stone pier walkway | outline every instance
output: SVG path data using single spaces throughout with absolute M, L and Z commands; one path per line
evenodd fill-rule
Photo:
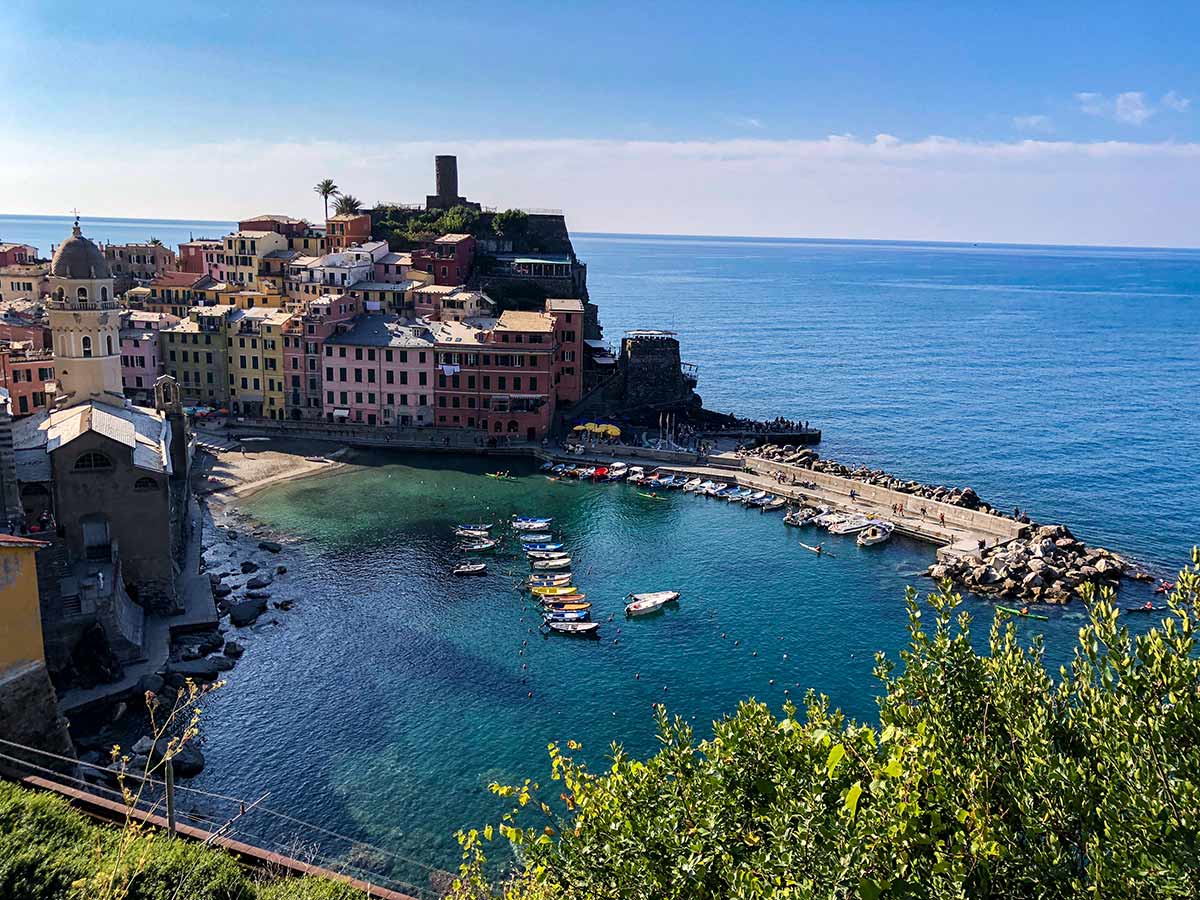
M 890 504 L 874 502 L 857 495 L 853 499 L 848 495 L 854 481 L 845 478 L 847 489 L 842 491 L 824 487 L 804 487 L 776 482 L 770 475 L 710 465 L 685 465 L 662 463 L 656 466 L 652 460 L 637 460 L 626 457 L 622 461 L 643 466 L 648 471 L 657 470 L 763 490 L 796 501 L 807 500 L 816 505 L 824 505 L 841 512 L 862 514 L 887 520 L 895 524 L 897 532 L 913 538 L 946 547 L 960 548 L 961 552 L 978 551 L 979 540 L 990 546 L 1007 541 L 1008 537 L 995 532 L 970 528 L 950 522 L 941 525 L 935 510 L 923 515 L 919 511 L 923 505 L 932 510 L 937 504 L 915 496 L 906 496 L 905 514 L 894 513 Z M 593 454 L 573 455 L 554 453 L 544 455 L 556 462 L 574 465 L 597 465 L 609 463 L 620 457 Z M 796 469 L 797 478 L 803 478 L 804 469 Z

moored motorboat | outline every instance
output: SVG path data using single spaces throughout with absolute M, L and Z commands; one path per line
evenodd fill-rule
M 567 568 L 571 565 L 571 560 L 568 556 L 564 558 L 532 561 L 532 568 L 539 570 L 559 570 Z
M 586 466 L 577 470 L 577 477 L 580 479 L 588 478 L 595 474 L 596 470 L 595 466 Z
M 765 511 L 773 511 L 781 508 L 787 505 L 787 499 L 783 497 L 773 496 L 761 507 Z
M 588 618 L 591 613 L 587 610 L 567 610 L 547 609 L 542 612 L 545 619 L 557 622 L 561 622 L 582 621 Z
M 666 605 L 678 601 L 680 594 L 676 591 L 661 591 L 647 593 L 626 595 L 631 601 L 626 607 L 626 616 L 630 617 L 648 614 L 659 610 Z
M 523 533 L 518 535 L 518 539 L 524 542 L 541 542 L 553 540 L 553 535 L 548 532 L 533 532 L 531 533 Z
M 562 573 L 557 573 L 531 574 L 526 583 L 529 587 L 538 586 L 551 585 L 570 584 L 572 579 L 572 573 L 566 572 Z
M 638 484 L 644 483 L 645 477 L 644 468 L 640 466 L 633 466 L 628 469 L 627 479 L 626 480 L 631 483 Z
M 542 602 L 543 609 L 547 611 L 559 611 L 584 613 L 590 611 L 592 604 L 589 602 L 576 600 L 567 602 L 549 601 Z
M 606 478 L 608 474 L 608 468 L 604 466 L 595 467 L 592 477 L 598 480 Z
M 512 524 L 515 529 L 521 531 L 541 530 L 549 526 L 553 519 L 549 517 L 514 517 Z
M 830 525 L 828 529 L 832 534 L 845 535 L 856 533 L 869 527 L 874 521 L 862 515 L 853 515 L 845 517 Z
M 526 556 L 530 559 L 558 559 L 566 557 L 569 555 L 566 551 L 526 551 Z
M 462 544 L 461 549 L 468 552 L 481 552 L 488 551 L 494 548 L 497 542 L 488 538 L 487 540 L 479 540 Z
M 682 485 L 682 489 L 686 492 L 692 493 L 703 484 L 703 479 L 696 477 L 686 482 Z
M 610 478 L 619 479 L 627 476 L 629 469 L 628 465 L 623 462 L 618 462 L 609 467 L 609 474 Z
M 532 593 L 539 596 L 563 596 L 577 593 L 577 589 L 569 585 L 562 585 L 560 586 L 536 586 L 530 589 Z
M 487 563 L 464 563 L 456 566 L 453 570 L 453 574 L 457 576 L 484 575 L 487 570 Z
M 815 523 L 816 518 L 829 513 L 828 508 L 823 506 L 803 506 L 785 515 L 784 522 L 787 526 L 802 527 Z
M 455 536 L 464 538 L 481 539 L 490 539 L 489 532 L 485 530 L 457 528 L 454 531 Z
M 555 464 L 551 461 L 547 460 L 548 461 L 543 462 L 539 469 L 542 471 L 550 471 L 554 468 Z
M 475 524 L 459 523 L 454 526 L 455 530 L 478 531 L 486 532 L 494 527 L 492 523 L 480 524 Z
M 539 597 L 539 602 L 544 606 L 553 606 L 558 607 L 573 604 L 581 604 L 585 602 L 587 594 L 583 593 L 575 593 L 573 594 L 563 595 L 551 597 Z M 586 605 L 590 607 L 590 602 Z
M 894 527 L 892 523 L 884 521 L 877 521 L 859 533 L 856 543 L 860 546 L 871 546 L 884 543 L 891 537 Z
M 762 490 L 755 491 L 747 495 L 743 498 L 743 502 L 749 505 L 765 500 L 770 496 L 768 491 Z
M 598 623 L 587 621 L 547 621 L 543 623 L 552 631 L 573 636 L 585 637 L 596 636 L 599 627 Z
M 564 544 L 560 542 L 534 542 L 532 543 L 522 543 L 522 549 L 527 552 L 530 551 L 555 551 L 563 549 Z

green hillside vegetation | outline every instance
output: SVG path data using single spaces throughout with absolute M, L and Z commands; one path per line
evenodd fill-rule
M 614 745 L 609 769 L 596 774 L 552 744 L 550 782 L 492 788 L 515 803 L 500 825 L 460 835 L 466 856 L 456 895 L 462 900 L 503 896 L 504 900 L 682 898 L 1192 898 L 1200 896 L 1200 670 L 1195 636 L 1200 583 L 1195 550 L 1192 567 L 1181 574 L 1162 622 L 1138 637 L 1128 633 L 1111 591 L 1089 592 L 1073 662 L 1053 676 L 1045 670 L 1041 640 L 1027 640 L 1032 628 L 998 612 L 982 655 L 971 644 L 971 622 L 947 583 L 922 603 L 911 588 L 907 597 L 910 641 L 897 666 L 879 655 L 875 672 L 881 684 L 878 723 L 849 722 L 823 697 L 810 693 L 800 714 L 789 704 L 780 713 L 752 699 L 715 726 L 713 738 L 699 741 L 684 721 L 660 715 L 661 751 L 646 761 L 631 758 Z M 483 858 L 510 843 L 521 865 L 504 884 L 493 885 Z
M 316 878 L 271 878 L 243 867 L 230 854 L 183 839 L 169 839 L 157 830 L 135 831 L 93 823 L 58 797 L 0 781 L 0 897 L 27 900 L 215 900 L 351 900 L 365 895 L 344 884 Z

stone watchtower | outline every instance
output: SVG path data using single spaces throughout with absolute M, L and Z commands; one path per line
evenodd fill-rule
M 120 346 L 120 307 L 114 295 L 113 280 L 108 264 L 98 247 L 82 235 L 77 217 L 71 236 L 58 247 L 53 256 L 49 274 L 51 299 L 46 305 L 53 341 L 56 382 L 53 391 L 53 404 L 60 409 L 96 400 L 119 406 L 125 402 L 121 377 Z

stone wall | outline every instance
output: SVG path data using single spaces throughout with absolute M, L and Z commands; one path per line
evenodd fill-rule
M 926 508 L 932 517 L 944 514 L 946 523 L 991 536 L 1001 542 L 1011 541 L 1026 534 L 1029 527 L 1011 519 L 919 497 L 851 479 L 790 465 L 749 458 L 747 464 L 753 472 L 767 475 L 782 473 L 790 480 L 793 476 L 799 481 L 812 482 L 824 489 L 845 495 L 848 502 L 850 490 L 854 490 L 856 495 L 870 501 L 887 506 L 903 503 L 908 509 Z
M 681 369 L 679 343 L 674 337 L 627 337 L 622 340 L 621 361 L 625 383 L 623 403 L 628 408 L 648 407 L 662 409 L 688 405 L 693 395 L 690 386 L 684 378 Z
M 60 715 L 55 694 L 44 663 L 37 661 L 19 666 L 0 674 L 0 738 L 70 757 L 75 755 L 65 719 Z M 26 760 L 37 765 L 61 771 L 72 767 L 39 755 L 0 745 L 0 752 Z M 29 769 L 5 760 L 0 760 L 0 772 L 17 777 L 23 777 L 34 773 Z

